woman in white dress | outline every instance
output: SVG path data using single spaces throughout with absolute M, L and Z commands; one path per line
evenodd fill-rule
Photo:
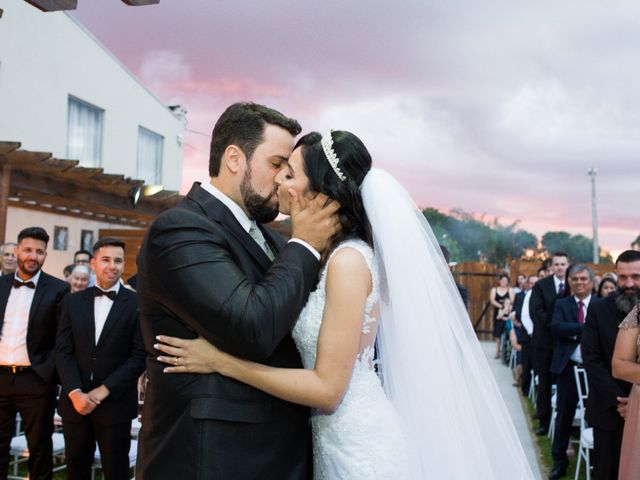
M 220 373 L 288 401 L 312 407 L 314 474 L 316 479 L 440 479 L 529 479 L 533 477 L 447 266 L 424 218 L 401 186 L 385 172 L 371 168 L 371 156 L 360 140 L 350 132 L 336 131 L 323 137 L 313 132 L 300 139 L 289 160 L 288 167 L 278 174 L 280 211 L 289 214 L 289 195 L 296 195 L 302 207 L 320 191 L 339 202 L 343 231 L 323 256 L 318 288 L 312 292 L 292 332 L 305 369 L 285 369 L 266 366 L 227 355 L 203 339 L 187 340 L 159 336 L 160 360 L 172 365 L 166 372 Z M 379 350 L 381 381 L 374 368 L 374 351 L 376 340 Z

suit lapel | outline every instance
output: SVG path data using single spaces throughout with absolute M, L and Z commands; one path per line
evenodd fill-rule
M 110 332 L 121 317 L 124 310 L 129 299 L 129 295 L 126 295 L 124 286 L 120 286 L 120 289 L 113 303 L 105 321 L 104 325 L 96 346 L 96 350 L 100 349 Z
M 32 329 L 35 315 L 38 310 L 38 306 L 44 295 L 46 291 L 49 280 L 48 275 L 43 272 L 41 272 L 34 294 L 29 313 L 28 328 L 29 332 Z M 27 288 L 26 286 L 21 288 Z
M 271 262 L 263 250 L 243 228 L 232 213 L 222 202 L 206 191 L 196 181 L 187 196 L 187 197 L 198 204 L 207 218 L 223 226 L 245 249 L 261 267 L 266 271 L 269 267 Z
M 84 328 L 87 335 L 87 340 L 89 344 L 95 346 L 95 318 L 94 299 L 93 288 L 89 287 L 82 292 L 82 315 L 79 317 L 82 319 Z
M 267 241 L 275 254 L 277 255 L 282 248 L 283 248 L 284 244 L 281 237 L 276 233 L 274 233 L 271 229 L 267 228 L 263 225 L 259 225 L 259 227 L 263 233 Z

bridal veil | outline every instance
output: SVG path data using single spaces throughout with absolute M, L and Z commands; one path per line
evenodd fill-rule
M 387 172 L 374 168 L 367 174 L 361 188 L 365 208 L 372 227 L 375 253 L 381 272 L 381 316 L 378 333 L 378 344 L 384 388 L 402 418 L 410 451 L 412 477 L 416 479 L 533 479 L 533 475 L 510 417 L 462 302 L 452 276 L 429 225 L 404 188 Z

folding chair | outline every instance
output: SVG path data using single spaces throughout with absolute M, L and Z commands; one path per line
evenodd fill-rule
M 593 428 L 587 427 L 584 412 L 585 412 L 584 401 L 588 396 L 588 381 L 586 372 L 583 367 L 574 366 L 574 372 L 578 394 L 578 404 L 582 413 L 580 421 L 580 437 L 576 467 L 575 480 L 579 480 L 581 461 L 584 460 L 586 471 L 586 479 L 591 480 L 591 474 L 590 453 L 594 446 Z

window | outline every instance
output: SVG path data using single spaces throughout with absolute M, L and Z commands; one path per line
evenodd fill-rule
M 162 164 L 163 137 L 143 127 L 139 127 L 138 138 L 137 170 L 136 177 L 143 180 L 148 184 L 153 185 L 161 184 Z
M 67 144 L 66 154 L 67 158 L 80 160 L 80 166 L 91 167 L 99 167 L 101 164 L 102 122 L 103 110 L 69 95 L 68 102 L 68 111 Z

